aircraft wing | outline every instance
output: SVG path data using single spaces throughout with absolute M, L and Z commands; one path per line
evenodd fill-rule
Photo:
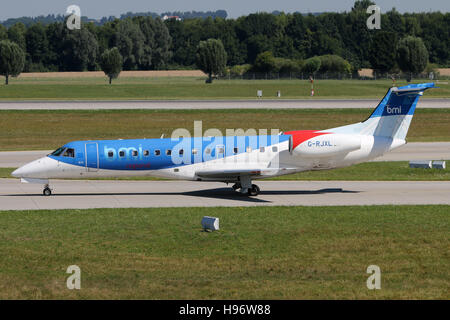
M 199 177 L 204 178 L 223 179 L 232 178 L 236 178 L 240 176 L 260 176 L 262 171 L 261 169 L 239 169 L 237 170 L 209 170 L 197 171 L 196 174 Z
M 264 176 L 272 176 L 276 174 L 285 174 L 290 173 L 295 171 L 295 169 L 283 168 L 263 168 L 265 169 L 258 168 L 253 169 L 236 169 L 214 170 L 204 170 L 196 172 L 196 176 L 201 178 L 216 179 L 235 179 L 241 176 L 249 176 L 254 177 L 259 176 L 263 177 Z

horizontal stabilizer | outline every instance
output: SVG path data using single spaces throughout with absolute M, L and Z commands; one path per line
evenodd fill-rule
M 422 84 L 411 84 L 406 86 L 400 87 L 395 87 L 391 88 L 391 91 L 394 92 L 402 93 L 405 92 L 417 92 L 424 91 L 431 88 L 437 88 L 434 83 L 424 83 Z

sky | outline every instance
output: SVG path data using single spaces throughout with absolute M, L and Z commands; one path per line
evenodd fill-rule
M 168 11 L 213 11 L 221 9 L 226 10 L 230 18 L 234 18 L 251 13 L 264 11 L 271 12 L 275 10 L 287 12 L 293 12 L 298 11 L 303 13 L 314 12 L 339 12 L 351 10 L 354 0 L 264 0 L 253 1 L 233 0 L 109 0 L 17 0 L 9 1 L 1 0 L 0 5 L 0 20 L 25 16 L 33 16 L 52 14 L 65 14 L 67 6 L 74 4 L 80 6 L 82 15 L 91 18 L 100 18 L 104 16 L 119 16 L 123 13 L 130 12 L 155 12 L 160 13 Z M 381 7 L 382 12 L 389 11 L 393 6 L 400 12 L 423 12 L 433 11 L 450 12 L 450 1 L 446 0 L 371 0 Z

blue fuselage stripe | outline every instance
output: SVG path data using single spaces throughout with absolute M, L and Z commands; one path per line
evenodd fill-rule
M 199 138 L 189 138 L 177 140 L 167 139 L 145 139 L 121 140 L 76 141 L 69 143 L 63 147 L 75 149 L 74 157 L 55 156 L 49 155 L 49 157 L 62 162 L 83 167 L 116 170 L 155 170 L 175 167 L 214 160 L 218 158 L 234 156 L 246 152 L 249 148 L 253 150 L 274 145 L 289 140 L 289 135 L 267 136 L 242 136 Z M 167 150 L 171 150 L 171 155 L 167 155 Z M 179 153 L 181 148 L 183 152 Z

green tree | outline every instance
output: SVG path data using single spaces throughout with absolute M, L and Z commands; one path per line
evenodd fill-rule
M 321 59 L 318 57 L 313 57 L 306 60 L 305 61 L 303 66 L 302 71 L 311 74 L 313 74 L 319 70 L 321 66 Z
M 217 38 L 221 40 L 227 53 L 228 65 L 239 65 L 244 63 L 247 57 L 245 43 L 240 42 L 237 36 L 236 31 L 236 20 L 230 19 L 216 18 L 214 21 L 214 26 L 215 34 L 213 38 Z
M 48 47 L 49 43 L 47 38 L 45 28 L 41 23 L 37 23 L 28 28 L 25 35 L 26 39 L 26 47 L 30 66 L 27 66 L 27 70 L 30 69 L 34 69 L 33 65 L 42 65 L 36 68 L 41 68 L 44 63 L 48 53 Z
M 274 72 L 278 71 L 276 69 L 277 65 L 276 60 L 272 53 L 273 52 L 267 51 L 262 53 L 261 53 L 257 56 L 253 67 L 253 71 L 260 72 L 268 73 L 269 72 Z
M 63 42 L 63 51 L 64 69 L 70 71 L 75 71 L 96 70 L 96 62 L 98 51 L 98 43 L 94 35 L 86 28 L 83 27 L 78 30 L 70 30 L 66 32 Z
M 362 1 L 356 1 L 353 8 L 348 14 L 344 14 L 345 20 L 341 30 L 339 33 L 343 43 L 342 47 L 351 51 L 353 55 L 346 54 L 347 58 L 351 58 L 352 63 L 359 68 L 371 67 L 368 58 L 370 45 L 373 32 L 367 28 L 367 20 L 369 15 L 366 11 L 367 7 L 373 4 L 373 2 L 364 0 Z
M 420 36 L 423 40 L 426 47 L 429 53 L 429 58 L 430 62 L 438 64 L 442 66 L 450 66 L 450 11 L 444 14 L 440 12 L 431 12 L 429 13 L 414 14 L 414 16 L 417 20 L 420 27 L 419 33 L 415 36 Z
M 0 74 L 5 76 L 5 84 L 8 85 L 10 76 L 16 77 L 21 73 L 24 67 L 25 61 L 25 55 L 22 49 L 15 43 L 8 40 L 2 40 L 0 43 Z
M 284 27 L 282 19 L 277 19 L 277 16 L 267 13 L 261 12 L 238 18 L 237 21 L 236 32 L 239 40 L 247 45 L 247 62 L 254 63 L 257 56 L 261 53 L 267 51 L 274 51 L 274 43 L 278 43 L 283 36 L 284 31 Z
M 421 38 L 429 53 L 429 61 L 442 67 L 450 65 L 450 12 L 401 13 L 394 9 L 381 14 L 382 30 L 369 30 L 365 24 L 369 15 L 366 10 L 372 1 L 363 0 L 354 2 L 353 8 L 349 12 L 312 14 L 257 13 L 235 19 L 211 18 L 191 18 L 180 21 L 173 19 L 162 21 L 154 15 L 153 18 L 133 15 L 129 18 L 117 19 L 112 17 L 101 20 L 102 25 L 87 23 L 82 25 L 97 40 L 99 53 L 116 46 L 124 59 L 124 70 L 133 69 L 154 69 L 188 67 L 194 67 L 199 43 L 208 39 L 220 39 L 227 54 L 227 65 L 254 64 L 257 56 L 266 51 L 271 51 L 275 57 L 297 61 L 316 56 L 331 55 L 339 55 L 351 63 L 354 72 L 359 69 L 371 67 L 380 70 L 388 70 L 389 54 L 393 54 L 394 41 L 388 42 L 387 34 L 379 35 L 385 32 L 390 33 L 400 39 L 410 35 Z M 84 54 L 85 49 L 74 48 L 67 40 L 83 45 L 67 35 L 71 33 L 62 22 L 55 22 L 55 18 L 24 18 L 6 20 L 0 28 L 0 40 L 8 39 L 19 44 L 26 54 L 25 70 L 78 70 L 81 65 L 71 57 Z M 94 69 L 100 61 L 100 54 L 97 54 L 94 62 L 89 62 L 88 69 Z
M 106 49 L 114 47 L 116 43 L 116 37 L 117 27 L 119 23 L 120 19 L 114 19 L 116 20 L 106 22 L 105 24 L 96 28 L 96 34 L 97 40 L 99 44 L 99 52 L 103 53 Z
M 46 31 L 48 42 L 49 43 L 47 59 L 47 63 L 46 67 L 50 70 L 58 71 L 67 69 L 64 65 L 64 60 L 66 52 L 64 48 L 64 39 L 69 31 L 64 23 L 52 23 L 47 26 Z
M 25 53 L 26 51 L 26 37 L 25 37 L 27 29 L 23 23 L 17 22 L 19 23 L 16 23 L 8 29 L 8 38 L 9 40 L 18 44 Z
M 409 73 L 408 81 L 412 80 L 411 79 L 411 74 L 418 74 L 424 70 L 428 63 L 428 52 L 421 38 L 411 36 L 407 36 L 399 41 L 397 52 L 397 61 L 398 65 L 403 72 Z
M 341 57 L 336 55 L 325 55 L 318 57 L 321 61 L 319 71 L 321 72 L 342 73 L 349 73 L 351 72 L 351 68 L 350 63 Z
M 237 65 L 233 66 L 230 70 L 230 74 L 235 77 L 238 77 L 243 75 L 250 70 L 252 66 L 250 64 L 246 64 L 244 65 Z
M 166 26 L 163 21 L 159 18 L 153 20 L 153 30 L 155 35 L 155 39 L 154 44 L 152 48 L 152 69 L 162 69 L 166 68 L 172 55 L 171 47 L 172 39 Z
M 109 78 L 109 84 L 111 84 L 112 80 L 117 78 L 122 70 L 123 59 L 117 47 L 113 47 L 115 48 L 105 50 L 103 54 L 101 55 L 100 66 L 102 70 Z
M 143 56 L 140 63 L 139 68 L 147 70 L 150 69 L 162 69 L 166 67 L 172 55 L 172 53 L 170 49 L 172 40 L 168 30 L 166 26 L 160 18 L 154 19 L 150 17 L 136 17 L 133 21 L 138 24 L 141 31 L 144 37 Z
M 272 41 L 265 35 L 259 34 L 251 36 L 247 40 L 247 61 L 254 64 L 258 55 L 264 52 L 272 52 L 273 48 L 273 46 Z
M 369 54 L 369 61 L 371 65 L 375 72 L 380 73 L 387 73 L 395 66 L 396 60 L 397 37 L 394 32 L 379 31 L 374 35 L 373 40 L 370 47 Z
M 300 72 L 303 64 L 304 63 L 300 60 L 294 60 L 283 58 L 275 58 L 276 64 L 276 71 L 283 75 L 287 75 L 296 72 Z
M 358 10 L 362 11 L 366 11 L 368 7 L 375 4 L 375 3 L 369 0 L 358 0 L 356 1 L 355 2 L 353 8 L 352 6 L 352 11 L 356 11 Z
M 305 38 L 306 28 L 303 15 L 299 13 L 295 13 L 291 16 L 289 16 L 289 21 L 285 29 L 286 35 L 289 39 L 292 39 L 294 48 L 292 54 L 297 57 L 302 59 L 305 58 L 306 53 L 305 50 L 308 46 L 305 42 Z
M 138 25 L 134 23 L 131 19 L 128 19 L 120 21 L 116 35 L 116 45 L 120 52 L 124 60 L 124 70 L 134 70 L 144 63 L 144 57 L 146 53 L 144 49 L 145 41 L 144 35 Z
M 227 59 L 227 55 L 225 50 L 221 41 L 216 39 L 208 39 L 208 40 L 200 42 L 197 49 L 197 66 L 204 72 L 208 74 L 208 78 L 207 83 L 212 83 L 212 74 L 217 75 L 223 73 L 225 70 Z
M 8 39 L 7 28 L 0 24 L 0 40 L 6 40 Z

